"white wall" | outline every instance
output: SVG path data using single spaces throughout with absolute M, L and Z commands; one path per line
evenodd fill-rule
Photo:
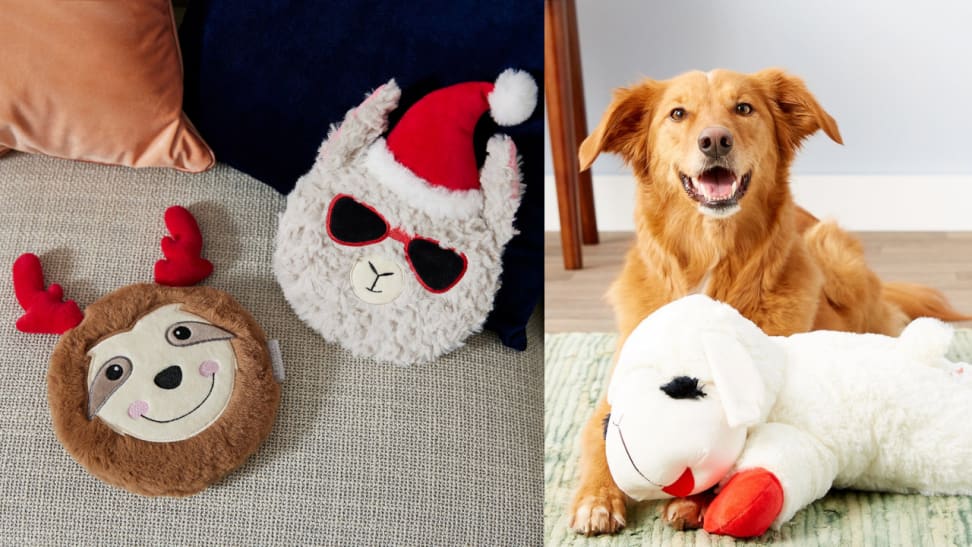
M 779 65 L 804 78 L 821 103 L 837 120 L 846 145 L 839 146 L 820 134 L 808 140 L 793 169 L 795 175 L 832 175 L 843 184 L 855 185 L 854 196 L 873 194 L 874 202 L 861 205 L 881 209 L 923 193 L 922 201 L 934 205 L 938 199 L 968 203 L 969 214 L 946 220 L 951 229 L 972 229 L 972 29 L 972 3 L 956 0 L 931 2 L 820 0 L 798 2 L 780 0 L 712 1 L 578 0 L 577 8 L 589 127 L 593 127 L 610 98 L 611 89 L 646 77 L 665 79 L 691 69 L 727 68 L 746 72 Z M 603 186 L 605 176 L 628 174 L 628 170 L 614 157 L 601 157 L 594 166 L 595 186 Z M 935 209 L 922 211 L 928 222 L 917 224 L 932 229 L 941 216 Z M 880 181 L 901 180 L 902 175 L 913 175 L 910 184 L 889 188 Z M 883 229 L 853 220 L 854 210 L 839 210 L 861 229 Z M 823 199 L 823 207 L 842 199 L 840 191 Z M 630 211 L 620 210 L 608 214 L 630 218 Z M 817 209 L 816 213 L 833 217 L 837 211 Z M 548 151 L 546 173 L 552 174 Z M 883 175 L 887 177 L 858 177 L 854 175 Z M 930 196 L 946 189 L 951 193 Z

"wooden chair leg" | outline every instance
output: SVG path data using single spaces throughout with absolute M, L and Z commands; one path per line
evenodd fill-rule
M 581 249 L 578 168 L 576 134 L 574 123 L 574 110 L 572 106 L 572 89 L 569 58 L 568 25 L 567 7 L 574 8 L 572 3 L 568 6 L 566 0 L 545 0 L 544 30 L 545 34 L 545 60 L 544 77 L 551 151 L 556 183 L 564 267 L 569 270 L 582 268 L 582 253 Z
M 571 98 L 573 110 L 575 153 L 588 133 L 580 53 L 579 48 L 576 12 L 574 0 L 564 0 L 567 23 L 567 34 L 572 92 Z M 580 212 L 582 239 L 584 244 L 597 244 L 599 240 L 594 204 L 591 171 L 578 172 L 578 195 Z

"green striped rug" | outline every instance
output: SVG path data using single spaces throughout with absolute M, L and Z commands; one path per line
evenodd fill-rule
M 569 530 L 568 506 L 576 484 L 579 430 L 590 415 L 604 385 L 617 335 L 598 333 L 569 333 L 545 335 L 545 544 L 550 545 L 634 546 L 702 546 L 735 544 L 730 538 L 711 536 L 703 532 L 675 532 L 660 521 L 661 503 L 653 502 L 629 507 L 628 526 L 620 535 L 585 539 Z M 799 513 L 778 532 L 771 532 L 746 544 L 862 546 L 972 545 L 972 498 L 956 496 L 929 497 L 840 491 L 834 492 Z M 972 330 L 959 330 L 950 355 L 954 359 L 972 362 Z

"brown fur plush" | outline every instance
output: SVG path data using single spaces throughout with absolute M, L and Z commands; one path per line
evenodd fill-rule
M 909 318 L 922 315 L 949 320 L 968 319 L 951 308 L 940 293 L 929 288 L 902 284 L 883 284 L 866 264 L 860 242 L 830 222 L 822 223 L 794 204 L 788 184 L 790 164 L 803 139 L 821 129 L 836 143 L 843 142 L 835 121 L 818 103 L 801 80 L 774 68 L 749 75 L 720 70 L 709 73 L 691 72 L 667 81 L 646 80 L 630 88 L 617 90 L 599 125 L 580 147 L 581 168 L 588 168 L 601 151 L 618 153 L 633 170 L 638 182 L 635 200 L 636 244 L 627 255 L 623 270 L 609 292 L 622 342 L 642 319 L 660 306 L 696 291 L 730 304 L 772 336 L 818 329 L 898 334 Z M 605 459 L 602 424 L 610 409 L 603 397 L 581 435 L 580 485 L 573 502 L 571 527 L 584 534 L 613 533 L 625 525 L 625 498 L 610 476 Z M 705 215 L 683 185 L 684 177 L 699 177 L 709 161 L 700 149 L 699 138 L 704 128 L 728 128 L 733 138 L 732 150 L 724 159 L 738 178 L 750 173 L 748 190 L 738 201 L 738 213 L 722 218 Z
M 100 299 L 85 310 L 85 320 L 61 338 L 52 355 L 48 375 L 48 397 L 56 435 L 71 455 L 95 476 L 111 484 L 148 496 L 185 496 L 197 493 L 239 466 L 260 446 L 271 430 L 279 403 L 280 387 L 273 377 L 264 333 L 251 315 L 226 293 L 207 287 L 170 287 L 148 284 L 137 284 L 122 288 Z M 87 417 L 87 376 L 89 364 L 87 353 L 91 347 L 112 334 L 128 330 L 143 316 L 158 308 L 178 302 L 183 310 L 200 316 L 235 335 L 231 343 L 237 359 L 237 370 L 232 395 L 226 408 L 217 421 L 196 435 L 182 441 L 166 443 L 149 442 L 116 433 L 97 417 L 89 421 Z

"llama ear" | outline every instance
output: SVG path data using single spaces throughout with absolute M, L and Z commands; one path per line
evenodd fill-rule
M 523 189 L 519 158 L 514 141 L 506 135 L 495 135 L 487 142 L 487 155 L 480 173 L 480 183 L 483 194 L 483 216 L 492 229 L 497 241 L 501 246 L 506 244 L 516 233 L 513 227 L 513 221 L 520 203 Z
M 761 422 L 769 410 L 770 399 L 765 383 L 748 350 L 735 336 L 720 331 L 708 331 L 701 334 L 702 347 L 711 370 L 714 383 L 726 414 L 727 422 L 730 427 L 744 426 L 749 427 Z
M 332 126 L 327 137 L 323 142 L 318 152 L 318 162 L 335 161 L 342 163 L 358 154 L 386 132 L 388 127 L 388 114 L 398 106 L 401 93 L 396 81 L 392 79 L 376 89 L 359 105 L 349 111 L 342 122 L 336 126 Z

